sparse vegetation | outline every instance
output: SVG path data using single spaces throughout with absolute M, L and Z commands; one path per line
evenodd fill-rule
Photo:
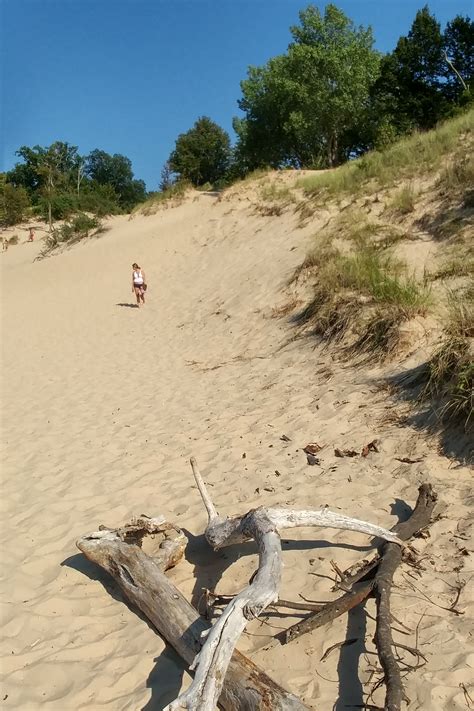
M 45 246 L 38 258 L 43 258 L 48 255 L 54 250 L 61 246 L 73 244 L 92 235 L 99 235 L 104 229 L 100 221 L 97 217 L 88 215 L 84 213 L 77 213 L 71 220 L 52 230 L 45 238 Z
M 392 306 L 381 308 L 377 308 L 373 314 L 369 317 L 368 321 L 364 323 L 359 337 L 349 349 L 355 353 L 366 353 L 369 359 L 374 357 L 379 358 L 389 357 L 394 354 L 399 345 L 401 337 L 400 326 L 407 318 L 406 310 L 397 305 L 390 305 Z
M 462 253 L 454 255 L 450 258 L 434 273 L 433 278 L 436 279 L 450 279 L 456 277 L 463 277 L 474 276 L 474 253 L 469 252 L 465 254 Z
M 412 183 L 408 183 L 395 193 L 391 201 L 390 206 L 391 210 L 402 215 L 410 214 L 415 209 L 416 199 L 417 196 Z
M 269 202 L 278 202 L 287 204 L 295 201 L 295 199 L 290 189 L 286 186 L 280 186 L 274 182 L 264 183 L 260 191 L 260 195 L 263 200 Z
M 467 432 L 474 428 L 474 290 L 472 286 L 449 294 L 448 302 L 449 306 L 444 331 L 444 338 L 429 360 L 407 375 L 397 379 L 397 387 L 403 391 L 412 392 L 419 408 L 427 414 L 435 415 L 435 422 L 437 427 L 445 428 L 453 426 L 460 426 Z
M 448 318 L 446 327 L 446 331 L 451 337 L 458 338 L 474 338 L 474 283 L 470 283 L 468 287 L 464 289 L 459 289 L 455 292 L 451 292 L 448 299 Z
M 301 179 L 298 184 L 311 196 L 332 195 L 338 197 L 348 193 L 359 194 L 365 189 L 377 189 L 390 187 L 401 179 L 409 179 L 426 172 L 432 171 L 440 167 L 446 156 L 457 148 L 460 136 L 464 136 L 466 152 L 471 141 L 474 128 L 474 110 L 470 109 L 467 113 L 446 122 L 431 131 L 424 133 L 417 132 L 398 141 L 382 151 L 371 151 L 360 158 L 349 162 L 333 171 L 323 172 Z
M 134 209 L 132 214 L 139 212 L 145 215 L 149 215 L 153 214 L 161 207 L 165 206 L 169 203 L 179 204 L 184 199 L 186 192 L 191 189 L 191 184 L 186 181 L 178 181 L 163 191 L 150 194 L 148 198 Z

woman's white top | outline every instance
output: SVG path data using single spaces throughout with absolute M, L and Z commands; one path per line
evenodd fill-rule
M 138 285 L 142 285 L 144 282 L 143 276 L 141 270 L 139 271 L 134 271 L 133 274 L 133 280 L 134 284 Z

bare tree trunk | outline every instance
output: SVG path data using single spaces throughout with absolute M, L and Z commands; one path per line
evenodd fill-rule
M 52 168 L 53 167 L 49 166 L 48 179 L 48 212 L 49 232 L 52 233 L 52 197 L 53 185 L 52 172 Z
M 82 169 L 82 165 L 79 161 L 77 175 L 77 195 L 79 198 L 80 190 L 80 185 L 82 181 L 83 177 Z
M 468 88 L 464 80 L 453 64 L 449 59 L 447 55 L 446 50 L 444 53 L 445 61 L 446 61 L 448 65 L 456 75 L 461 83 L 463 87 L 464 91 L 468 91 Z

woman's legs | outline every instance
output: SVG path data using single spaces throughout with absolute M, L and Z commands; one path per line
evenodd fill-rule
M 137 303 L 137 307 L 140 307 L 140 293 L 141 291 L 139 287 L 137 286 L 134 287 Z

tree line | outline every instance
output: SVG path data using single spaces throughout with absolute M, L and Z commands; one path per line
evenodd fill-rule
M 66 218 L 78 212 L 91 212 L 99 216 L 128 212 L 137 204 L 146 198 L 146 187 L 144 181 L 135 179 L 130 159 L 120 154 L 111 155 L 97 148 L 84 157 L 80 155 L 77 147 L 65 142 L 57 141 L 48 147 L 36 146 L 32 147 L 22 146 L 16 153 L 22 160 L 10 171 L 0 175 L 1 219 L 4 224 L 14 224 L 21 221 L 27 210 L 49 221 L 50 226 L 54 220 Z
M 407 35 L 400 37 L 394 50 L 386 55 L 375 50 L 372 29 L 358 26 L 334 4 L 328 4 L 323 13 L 312 4 L 299 13 L 299 24 L 290 28 L 291 40 L 285 53 L 272 58 L 262 67 L 249 67 L 246 78 L 241 83 L 241 97 L 237 103 L 243 115 L 232 122 L 237 139 L 233 146 L 227 132 L 208 117 L 201 116 L 190 129 L 177 137 L 174 148 L 162 170 L 159 191 L 164 192 L 186 181 L 195 186 L 228 184 L 256 169 L 266 167 L 323 168 L 336 166 L 371 149 L 382 148 L 408 132 L 428 129 L 472 105 L 474 93 L 474 21 L 458 14 L 443 29 L 427 5 L 418 11 Z M 77 147 L 58 141 L 47 147 L 22 147 L 16 152 L 22 161 L 6 174 L 0 174 L 1 220 L 8 225 L 20 220 L 27 207 L 50 221 L 63 218 L 79 211 L 89 211 L 99 215 L 129 211 L 147 196 L 144 182 L 134 178 L 130 159 L 120 154 L 111 155 L 97 148 L 86 156 L 79 155 Z
M 382 148 L 408 132 L 430 129 L 441 120 L 453 116 L 473 102 L 474 52 L 474 24 L 469 18 L 458 15 L 448 22 L 444 30 L 426 5 L 418 11 L 407 35 L 400 37 L 393 52 L 383 55 L 374 48 L 372 28 L 357 27 L 335 4 L 328 4 L 323 13 L 312 4 L 299 13 L 299 24 L 290 28 L 292 38 L 286 53 L 272 58 L 262 67 L 249 67 L 246 79 L 241 82 L 242 96 L 237 103 L 244 116 L 234 119 L 233 126 L 237 139 L 233 148 L 227 133 L 207 117 L 201 117 L 188 132 L 181 134 L 163 170 L 160 188 L 165 190 L 175 180 L 187 180 L 197 187 L 206 183 L 229 182 L 253 170 L 264 167 L 326 168 L 336 166 L 371 149 Z

